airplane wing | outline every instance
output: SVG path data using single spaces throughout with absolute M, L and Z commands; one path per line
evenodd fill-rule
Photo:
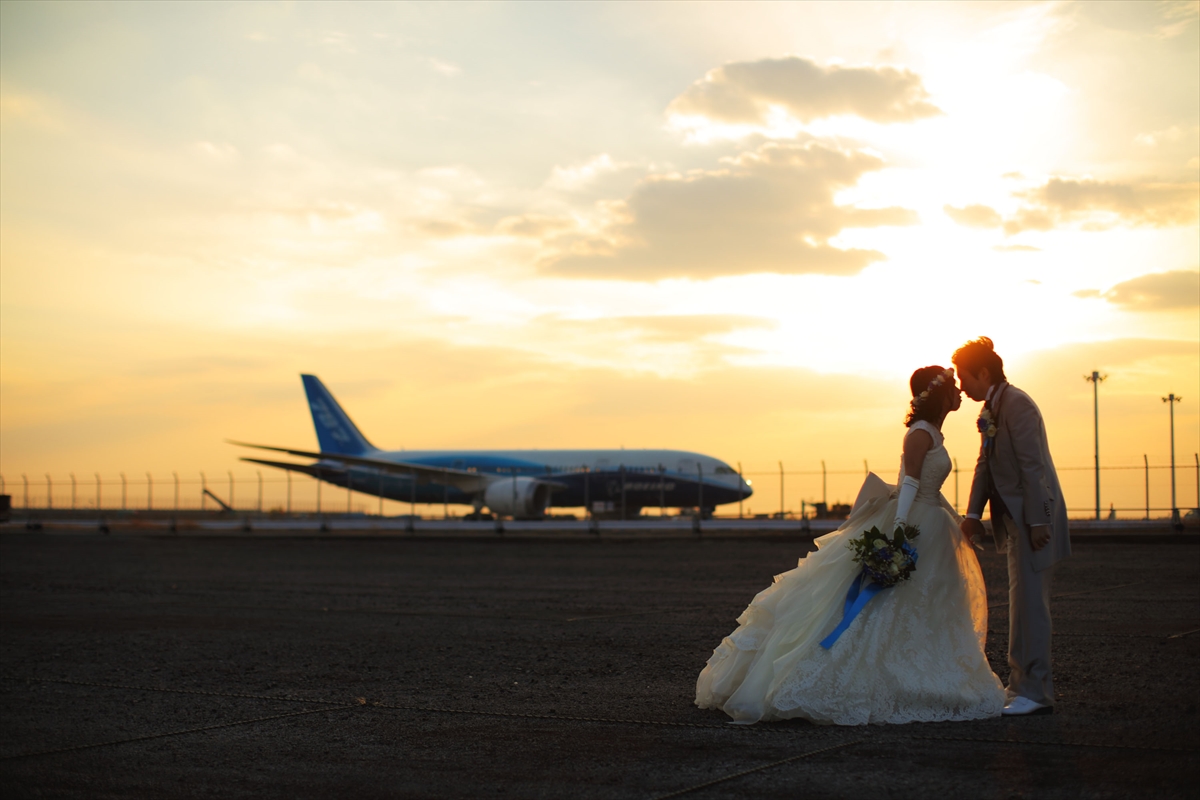
M 310 465 L 246 457 L 240 457 L 240 460 L 265 465 L 290 471 L 303 473 L 317 478 L 318 469 Z
M 466 492 L 482 491 L 489 482 L 489 476 L 470 471 L 346 455 L 337 453 L 327 453 L 247 443 L 228 440 L 229 444 L 284 453 L 295 456 L 341 462 L 345 464 L 371 468 L 394 474 L 415 475 L 419 484 L 431 483 L 448 484 Z M 317 476 L 320 469 L 311 465 L 306 466 L 252 459 L 244 459 L 287 469 L 295 469 Z

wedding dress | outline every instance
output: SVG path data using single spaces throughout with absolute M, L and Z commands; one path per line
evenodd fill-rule
M 815 540 L 818 550 L 801 559 L 796 568 L 775 577 L 773 585 L 758 594 L 738 619 L 739 627 L 719 644 L 697 680 L 696 704 L 702 708 L 719 708 L 741 723 L 801 717 L 818 723 L 849 725 L 978 719 L 999 716 L 1005 702 L 1005 692 L 983 653 L 987 626 L 986 594 L 977 557 L 959 530 L 960 518 L 939 492 L 952 467 L 940 430 L 920 420 L 908 430 L 925 429 L 935 443 L 926 456 L 908 522 L 921 528 L 914 544 L 919 557 L 911 578 L 876 595 L 828 650 L 819 644 L 841 622 L 847 592 L 861 571 L 846 543 L 874 526 L 891 535 L 897 504 L 894 491 L 859 501 L 841 528 Z

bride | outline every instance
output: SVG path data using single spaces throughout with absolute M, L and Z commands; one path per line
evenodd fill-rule
M 796 568 L 775 577 L 773 585 L 758 594 L 738 619 L 739 627 L 720 643 L 697 679 L 696 704 L 702 708 L 720 708 L 739 724 L 793 718 L 844 725 L 978 719 L 999 716 L 1006 700 L 1003 687 L 986 660 L 987 601 L 981 571 L 974 552 L 959 530 L 960 518 L 939 492 L 952 467 L 940 429 L 946 415 L 961 406 L 961 390 L 956 386 L 953 370 L 932 366 L 916 370 L 909 383 L 913 396 L 904 439 L 899 492 L 870 475 L 848 520 L 836 531 L 815 540 L 818 550 L 801 559 Z M 847 543 L 875 525 L 887 534 L 904 521 L 921 529 L 913 544 L 919 559 L 911 578 L 878 593 L 828 648 L 831 633 L 842 620 L 847 593 L 862 571 Z

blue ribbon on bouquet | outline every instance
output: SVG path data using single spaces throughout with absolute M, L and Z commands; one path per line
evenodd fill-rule
M 878 594 L 884 590 L 891 587 L 872 582 L 866 584 L 869 574 L 865 567 L 851 585 L 845 598 L 843 618 L 836 628 L 824 639 L 820 642 L 820 646 L 827 650 L 831 648 L 870 601 Z M 903 545 L 903 550 L 912 557 L 914 565 L 917 559 L 917 552 L 906 541 Z

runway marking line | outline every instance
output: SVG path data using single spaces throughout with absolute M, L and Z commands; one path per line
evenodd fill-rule
M 806 758 L 839 749 L 852 746 L 866 741 L 866 737 L 802 753 L 788 758 L 735 773 L 692 786 L 673 792 L 656 796 L 653 800 L 665 800 L 683 795 L 755 773 L 771 769 Z
M 84 750 L 146 741 L 161 738 L 191 734 L 244 725 L 320 713 L 330 712 L 360 707 L 359 702 L 329 708 L 311 709 L 210 725 L 193 728 L 147 735 L 118 740 L 71 746 L 42 751 L 23 753 L 0 757 L 1 761 L 8 761 L 73 752 Z

